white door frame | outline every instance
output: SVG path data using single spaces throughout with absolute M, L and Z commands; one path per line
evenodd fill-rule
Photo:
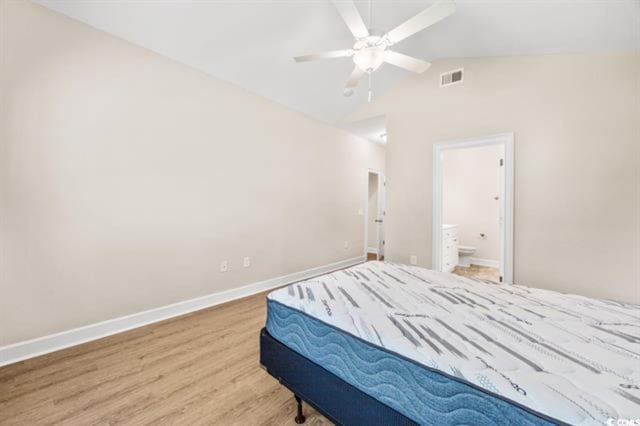
M 381 194 L 384 189 L 383 185 L 385 177 L 383 172 L 373 169 L 368 169 L 366 175 L 366 186 L 365 197 L 364 220 L 364 255 L 367 259 L 369 244 L 368 236 L 369 232 L 368 226 L 369 222 L 369 174 L 375 174 L 378 178 L 378 201 L 377 206 L 379 212 L 381 208 Z M 376 252 L 379 259 L 380 249 L 381 245 L 379 227 L 376 227 L 375 232 L 378 234 L 376 239 L 377 243 Z
M 513 257 L 514 245 L 513 241 L 514 211 L 514 151 L 513 147 L 514 137 L 513 132 L 495 135 L 437 142 L 433 146 L 433 199 L 432 240 L 432 269 L 441 270 L 442 250 L 441 244 L 442 236 L 443 212 L 443 178 L 442 155 L 444 151 L 456 149 L 496 145 L 503 147 L 504 157 L 504 193 L 501 200 L 501 209 L 504 213 L 503 221 L 501 227 L 501 274 L 505 283 L 513 284 Z

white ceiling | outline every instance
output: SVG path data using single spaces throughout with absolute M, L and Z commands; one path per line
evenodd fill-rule
M 230 0 L 34 0 L 36 2 L 112 34 L 243 87 L 251 91 L 328 123 L 335 123 L 367 102 L 366 80 L 351 98 L 342 97 L 343 85 L 354 66 L 349 58 L 296 64 L 292 56 L 319 51 L 350 48 L 354 40 L 329 0 L 234 1 Z M 431 61 L 440 58 L 640 50 L 640 0 L 458 0 L 456 14 L 394 47 L 398 51 Z M 434 2 L 426 0 L 372 0 L 373 29 L 389 30 Z M 374 95 L 383 93 L 411 74 L 386 64 L 373 76 Z M 357 2 L 362 15 L 366 18 L 367 2 Z

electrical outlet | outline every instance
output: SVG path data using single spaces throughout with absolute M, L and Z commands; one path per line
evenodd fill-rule
M 410 264 L 413 265 L 417 265 L 418 262 L 417 257 L 416 255 L 411 255 L 410 258 Z
M 344 241 L 344 245 L 343 246 L 345 250 L 349 248 L 349 241 Z
M 243 262 L 243 267 L 247 268 L 250 267 L 251 263 L 251 261 L 250 257 L 244 257 Z
M 220 262 L 220 272 L 227 272 L 228 270 L 228 261 L 225 260 Z

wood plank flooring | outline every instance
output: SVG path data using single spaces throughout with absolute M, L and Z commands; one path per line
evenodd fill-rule
M 367 253 L 367 261 L 376 261 L 378 256 L 376 253 Z M 384 256 L 381 256 L 379 260 L 382 261 L 384 261 Z
M 36 358 L 0 368 L 0 425 L 7 425 L 113 425 L 117 424 L 144 425 L 180 424 L 201 425 L 294 425 L 295 403 L 291 393 L 259 367 L 259 331 L 265 323 L 266 312 L 265 293 L 257 295 Z M 306 404 L 304 408 L 308 426 L 332 424 Z

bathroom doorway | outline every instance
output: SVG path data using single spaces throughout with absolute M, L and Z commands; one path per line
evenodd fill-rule
M 384 230 L 385 214 L 385 193 L 386 181 L 383 173 L 375 170 L 369 170 L 367 178 L 368 186 L 365 217 L 365 253 L 367 260 L 384 260 L 385 244 Z
M 433 267 L 437 270 L 494 282 L 513 283 L 513 133 L 493 136 L 441 142 L 434 145 L 433 170 Z

